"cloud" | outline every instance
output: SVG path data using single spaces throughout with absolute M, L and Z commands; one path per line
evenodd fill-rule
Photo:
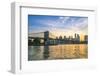
M 36 21 L 37 23 L 37 25 L 33 25 L 33 26 L 37 26 L 36 28 L 32 27 L 30 27 L 31 30 L 34 29 L 32 30 L 37 32 L 40 31 L 38 32 L 43 31 L 47 31 L 47 30 L 51 32 L 56 32 L 57 34 L 57 31 L 59 35 L 59 33 L 62 34 L 59 32 L 63 32 L 63 35 L 65 31 L 67 35 L 68 31 L 70 33 L 74 32 L 73 33 L 77 32 L 81 32 L 82 34 L 82 32 L 86 34 L 87 34 L 88 29 L 87 31 L 88 25 L 88 18 L 86 17 L 80 17 L 70 16 L 64 17 L 66 16 L 61 16 L 59 17 L 58 15 L 58 18 L 54 20 L 55 19 L 50 18 L 52 19 L 47 18 L 49 19 L 40 19 Z M 39 24 L 39 28 L 38 25 L 38 23 Z
M 88 28 L 88 19 L 86 18 L 80 18 L 79 20 L 72 24 L 74 25 L 71 27 L 76 28 L 78 28 L 76 29 L 81 31 L 83 29 Z
M 63 22 L 61 23 L 65 23 L 69 18 L 70 20 L 70 17 L 59 17 L 59 19 Z
M 67 32 L 70 31 L 75 31 L 73 32 L 77 31 L 75 32 L 80 31 L 81 31 L 87 28 L 88 26 L 88 19 L 86 18 L 82 18 L 68 17 L 59 17 L 59 19 L 55 21 L 50 20 L 52 21 L 48 21 L 44 22 L 45 26 L 46 24 L 47 26 L 50 30 L 54 31 L 53 30 L 57 31 L 56 30 L 58 29 L 62 31 L 62 30 L 66 30 Z M 50 29 L 50 28 L 51 28 L 52 29 Z

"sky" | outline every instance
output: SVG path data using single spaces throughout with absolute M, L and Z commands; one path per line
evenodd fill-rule
M 28 27 L 29 33 L 36 33 L 41 32 L 48 31 L 54 35 L 57 36 L 65 36 L 74 35 L 75 33 L 83 35 L 87 35 L 88 33 L 88 17 L 73 16 L 57 16 L 43 15 L 28 15 Z

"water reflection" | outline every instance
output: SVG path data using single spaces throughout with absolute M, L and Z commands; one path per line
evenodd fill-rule
M 70 59 L 83 58 L 87 58 L 88 56 L 88 48 L 87 44 L 69 44 L 71 45 L 67 44 L 69 45 L 57 45 L 53 46 L 55 45 L 51 46 L 29 46 L 28 49 L 28 60 L 37 60 L 52 59 Z
M 43 47 L 37 46 L 28 46 L 28 60 L 36 60 L 43 59 L 43 49 L 42 51 Z
M 48 59 L 49 55 L 49 46 L 44 46 L 44 52 L 43 53 L 44 59 Z

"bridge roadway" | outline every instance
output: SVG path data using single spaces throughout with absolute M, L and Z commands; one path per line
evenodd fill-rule
M 38 38 L 41 39 L 56 39 L 56 36 L 55 36 L 51 33 L 49 31 L 45 31 L 45 32 L 33 33 L 29 33 L 28 37 L 32 39 Z

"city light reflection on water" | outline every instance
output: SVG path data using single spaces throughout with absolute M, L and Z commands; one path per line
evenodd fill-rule
M 67 44 L 63 45 L 59 45 L 45 46 L 28 46 L 28 58 L 29 62 L 31 60 L 45 60 L 60 59 L 77 59 L 81 58 L 79 59 L 84 58 L 88 58 L 88 48 L 87 44 Z

